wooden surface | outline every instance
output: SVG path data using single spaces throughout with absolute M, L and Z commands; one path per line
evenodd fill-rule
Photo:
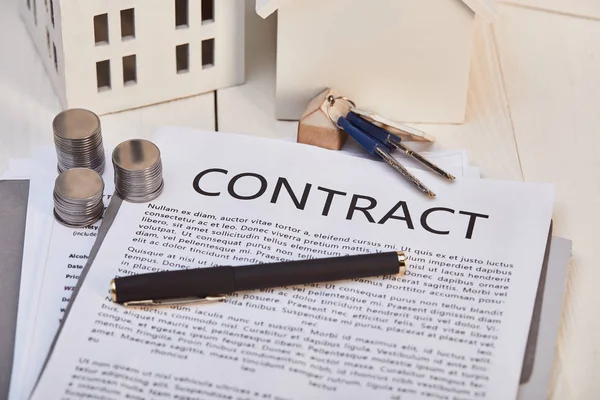
M 600 1 L 596 0 L 498 0 L 498 2 L 505 4 L 510 4 L 525 8 L 529 8 L 540 11 L 544 11 L 590 19 L 600 19 Z
M 573 240 L 573 266 L 559 352 L 559 366 L 554 399 L 600 399 L 599 373 L 600 369 L 600 311 L 598 313 L 600 270 L 597 265 L 599 252 L 597 229 L 600 220 L 600 21 L 572 17 L 509 6 L 501 6 L 499 22 L 495 28 L 505 86 L 524 178 L 533 181 L 548 181 L 557 183 L 557 197 L 555 210 L 556 234 Z
M 555 211 L 555 234 L 572 239 L 574 243 L 574 260 L 570 278 L 551 399 L 600 400 L 600 313 L 596 310 L 600 299 L 600 269 L 596 265 L 598 257 L 596 227 L 600 222 L 600 30 L 600 0 L 510 0 L 499 3 L 499 18 L 494 27 L 478 22 L 471 66 L 467 121 L 464 125 L 422 125 L 418 127 L 438 137 L 434 148 L 448 149 L 467 148 L 473 165 L 479 165 L 485 178 L 556 182 L 557 200 Z M 109 144 L 132 137 L 149 137 L 155 127 L 165 123 L 213 129 L 217 123 L 220 131 L 235 132 L 287 140 L 295 140 L 297 123 L 274 120 L 276 15 L 263 20 L 253 14 L 253 1 L 248 0 L 246 51 L 247 84 L 205 95 L 152 107 L 102 117 L 105 140 Z M 28 37 L 15 12 L 17 0 L 2 0 L 0 6 L 0 80 L 0 171 L 4 169 L 9 158 L 26 156 L 31 146 L 52 143 L 50 123 L 58 108 L 58 104 Z

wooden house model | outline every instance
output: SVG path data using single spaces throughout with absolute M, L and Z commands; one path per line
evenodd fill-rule
M 494 0 L 256 0 L 256 12 L 264 18 L 277 11 L 276 115 L 278 119 L 291 120 L 299 119 L 310 100 L 328 87 L 355 101 L 359 106 L 371 109 L 387 117 L 404 122 L 461 123 L 465 117 L 471 53 L 474 41 L 474 24 L 476 16 L 490 22 L 495 18 Z
M 63 108 L 83 107 L 100 114 L 119 111 L 186 97 L 242 83 L 244 79 L 244 0 L 23 0 L 19 1 L 24 21 L 43 62 Z

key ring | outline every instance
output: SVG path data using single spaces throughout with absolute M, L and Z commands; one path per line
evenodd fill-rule
M 327 115 L 330 120 L 338 129 L 342 129 L 342 127 L 331 117 L 330 110 L 333 107 L 337 100 L 342 100 L 346 102 L 351 105 L 350 109 L 352 108 L 356 108 L 356 104 L 350 99 L 344 96 L 337 96 L 329 95 L 326 100 L 326 111 Z

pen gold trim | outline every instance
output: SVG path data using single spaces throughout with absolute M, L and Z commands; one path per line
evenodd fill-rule
M 403 277 L 406 272 L 408 265 L 408 258 L 403 251 L 398 251 L 397 254 L 399 266 L 399 270 L 398 275 Z
M 214 295 L 216 296 L 198 297 L 190 297 L 159 300 L 151 300 L 153 299 L 132 301 L 121 303 L 127 307 L 166 307 L 178 305 L 183 305 L 202 304 L 220 302 L 225 300 L 228 297 L 224 295 Z M 398 267 L 398 276 L 403 276 L 406 272 L 408 258 L 403 251 L 398 251 L 397 253 Z M 112 301 L 116 303 L 118 299 L 115 279 L 112 279 L 110 283 L 110 293 Z
M 211 303 L 220 302 L 225 300 L 227 296 L 224 295 L 220 296 L 194 297 L 174 299 L 164 300 L 148 300 L 134 301 L 124 302 L 123 305 L 127 307 L 168 307 L 178 305 L 189 305 Z
M 116 284 L 114 279 L 112 279 L 110 283 L 110 292 L 112 301 L 116 303 L 117 301 L 117 295 Z

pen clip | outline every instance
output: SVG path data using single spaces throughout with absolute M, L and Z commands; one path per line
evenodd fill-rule
M 219 302 L 223 301 L 227 298 L 225 295 L 215 295 L 217 296 L 195 297 L 189 297 L 173 299 L 157 300 L 140 300 L 125 302 L 121 304 L 127 307 L 165 307 L 178 305 L 182 305 L 201 304 Z

